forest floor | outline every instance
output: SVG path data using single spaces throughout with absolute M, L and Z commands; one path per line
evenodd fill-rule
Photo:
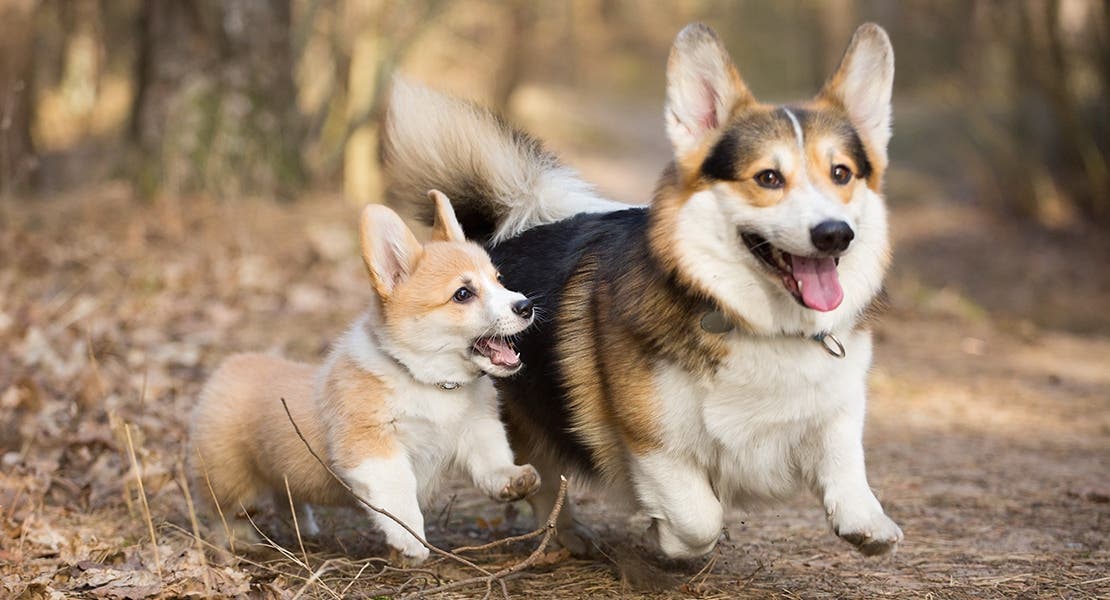
M 284 205 L 263 199 L 219 202 L 196 196 L 141 203 L 121 184 L 105 184 L 45 199 L 0 201 L 0 596 L 16 598 L 230 596 L 324 598 L 373 594 L 472 576 L 476 572 L 441 560 L 422 572 L 382 572 L 382 542 L 359 511 L 335 508 L 322 513 L 323 535 L 300 546 L 286 525 L 263 519 L 289 554 L 259 552 L 227 564 L 207 560 L 196 548 L 183 473 L 188 416 L 203 380 L 224 356 L 243 350 L 273 351 L 304 360 L 320 360 L 328 344 L 367 303 L 371 294 L 355 246 L 356 207 L 326 193 Z M 708 559 L 670 563 L 650 553 L 641 542 L 644 519 L 617 510 L 596 494 L 576 495 L 582 519 L 598 531 L 607 557 L 587 562 L 552 553 L 507 584 L 512 597 L 913 598 L 1110 598 L 1110 278 L 1110 243 L 1092 236 L 1053 233 L 998 219 L 975 205 L 903 200 L 924 192 L 906 183 L 892 192 L 896 258 L 889 280 L 893 306 L 878 327 L 866 443 L 870 480 L 889 513 L 904 528 L 906 541 L 892 557 L 864 558 L 830 534 L 816 500 L 804 496 L 784 505 L 730 515 L 728 536 Z M 454 486 L 428 515 L 430 541 L 448 549 L 530 530 L 527 505 L 509 512 L 462 486 Z M 496 569 L 523 560 L 534 541 L 472 556 L 480 565 Z M 459 596 L 483 595 L 482 585 L 458 591 Z M 606 169 L 583 158 L 587 175 Z

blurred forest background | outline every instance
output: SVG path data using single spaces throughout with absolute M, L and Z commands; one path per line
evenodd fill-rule
M 544 110 L 544 102 L 578 115 L 579 136 L 589 137 L 587 108 L 606 102 L 615 108 L 600 119 L 628 117 L 629 110 L 659 110 L 668 43 L 682 23 L 701 19 L 715 26 L 737 58 L 742 74 L 765 99 L 785 99 L 811 95 L 835 63 L 854 27 L 865 19 L 880 22 L 891 33 L 897 55 L 895 162 L 911 162 L 950 196 L 1057 227 L 1110 222 L 1110 26 L 1106 2 L 1095 0 L 1037 0 L 1006 2 L 835 0 L 816 2 L 577 0 L 541 3 L 524 0 L 242 0 L 179 2 L 171 0 L 6 0 L 0 4 L 0 189 L 4 194 L 45 193 L 106 178 L 125 178 L 143 198 L 196 192 L 229 198 L 244 194 L 290 199 L 307 187 L 339 189 L 356 202 L 376 199 L 375 130 L 386 76 L 397 69 L 436 85 L 485 102 L 519 118 Z M 652 127 L 649 145 L 638 139 L 591 139 L 615 155 L 653 150 L 666 159 L 659 126 Z
M 204 490 L 185 478 L 189 415 L 202 382 L 228 354 L 255 349 L 318 362 L 336 337 L 371 298 L 355 239 L 358 209 L 381 197 L 375 147 L 385 85 L 393 71 L 503 110 L 616 200 L 645 202 L 670 154 L 662 117 L 666 57 L 675 34 L 689 21 L 704 21 L 719 32 L 756 97 L 772 102 L 808 98 L 817 91 L 861 21 L 876 21 L 888 30 L 895 49 L 894 135 L 886 184 L 896 254 L 887 281 L 891 309 L 876 325 L 866 439 L 870 483 L 907 536 L 897 555 L 876 561 L 858 556 L 828 533 L 822 510 L 806 497 L 729 516 L 729 536 L 707 560 L 678 564 L 653 557 L 640 543 L 647 521 L 581 493 L 578 512 L 605 542 L 604 558 L 584 562 L 553 553 L 508 586 L 515 597 L 767 597 L 1110 598 L 1110 369 L 1110 178 L 1110 4 L 1104 0 L 552 0 L 0 0 L 0 597 L 27 599 L 70 597 L 370 597 L 472 576 L 476 572 L 440 562 L 419 573 L 383 569 L 383 542 L 360 515 L 341 509 L 320 511 L 324 535 L 295 550 L 217 565 L 206 558 L 203 532 L 190 517 Z M 527 532 L 530 522 L 456 484 L 429 511 L 429 541 L 447 549 Z M 473 556 L 492 571 L 521 560 L 533 547 L 526 541 Z M 262 522 L 287 549 L 299 544 L 272 514 Z

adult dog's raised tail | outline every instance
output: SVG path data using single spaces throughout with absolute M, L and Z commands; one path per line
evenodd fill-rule
M 398 77 L 393 80 L 382 132 L 381 156 L 386 183 L 386 201 L 406 214 L 430 221 L 432 213 L 427 197 L 428 189 L 439 189 L 449 197 L 468 237 L 496 243 L 537 225 L 559 221 L 583 212 L 603 212 L 624 209 L 627 205 L 604 199 L 572 169 L 564 165 L 537 140 L 511 126 L 498 116 L 485 109 Z

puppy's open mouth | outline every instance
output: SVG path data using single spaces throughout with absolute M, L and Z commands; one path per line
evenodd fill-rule
M 521 360 L 514 343 L 505 337 L 479 337 L 472 346 L 474 352 L 489 359 L 493 365 L 509 368 L 515 368 L 521 365 Z
M 790 254 L 776 247 L 763 237 L 753 233 L 741 232 L 741 237 L 747 247 L 771 272 L 780 277 L 785 288 L 799 303 L 808 308 L 823 312 L 831 311 L 839 306 L 843 299 L 843 291 L 840 284 L 837 269 L 839 258 L 829 257 L 807 257 Z

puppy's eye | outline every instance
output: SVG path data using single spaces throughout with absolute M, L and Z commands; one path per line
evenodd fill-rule
M 767 169 L 756 174 L 754 178 L 757 184 L 766 189 L 779 189 L 783 187 L 785 183 L 783 176 L 779 171 L 772 169 Z
M 497 282 L 502 284 L 504 283 L 504 279 L 502 274 L 501 273 L 497 273 L 496 278 Z
M 852 179 L 853 175 L 852 171 L 845 165 L 838 164 L 838 165 L 833 166 L 831 173 L 832 180 L 839 185 L 845 185 Z
M 452 298 L 455 302 L 460 303 L 464 303 L 471 299 L 475 295 L 469 288 L 464 286 L 460 288 L 453 294 Z

